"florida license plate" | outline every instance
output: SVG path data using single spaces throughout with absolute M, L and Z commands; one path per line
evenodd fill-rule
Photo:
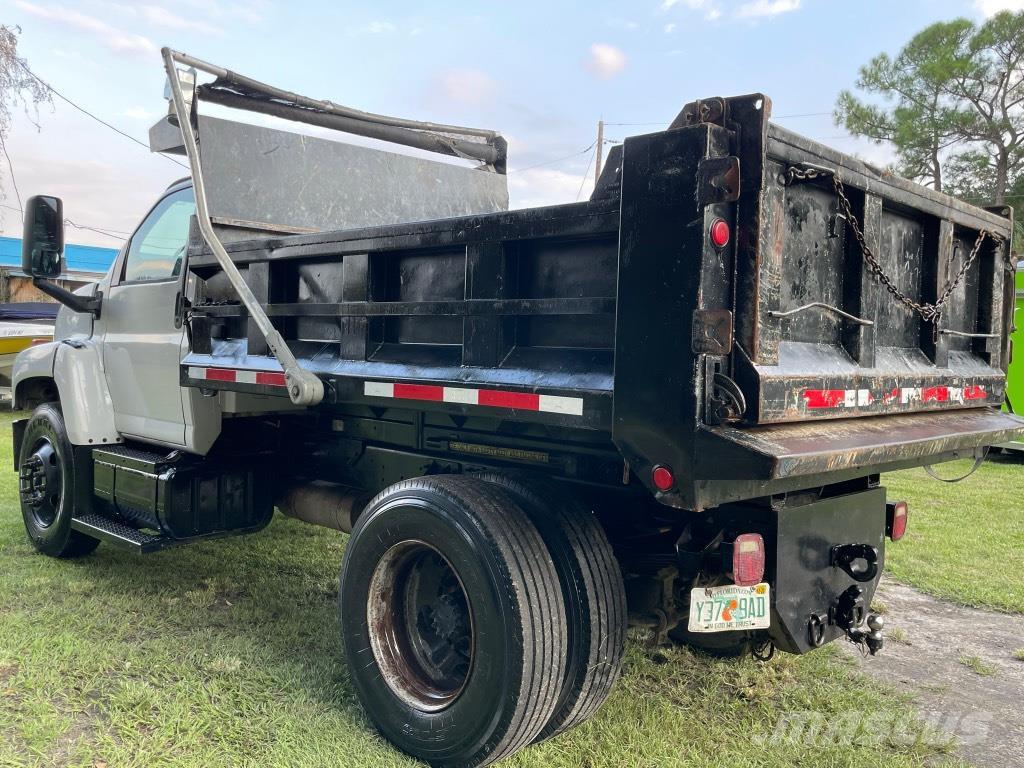
M 766 582 L 751 586 L 726 585 L 715 587 L 700 587 L 691 590 L 688 627 L 689 631 L 702 633 L 741 630 L 764 629 L 770 627 L 770 588 Z

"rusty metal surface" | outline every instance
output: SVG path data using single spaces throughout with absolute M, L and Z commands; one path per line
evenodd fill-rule
M 930 413 L 884 416 L 868 419 L 850 419 L 821 423 L 799 423 L 738 429 L 726 426 L 711 429 L 712 433 L 770 461 L 770 479 L 817 474 L 859 467 L 872 468 L 894 461 L 906 462 L 956 451 L 970 452 L 977 447 L 1011 439 L 1024 433 L 1024 419 L 992 409 L 977 409 L 948 413 Z
M 284 515 L 317 525 L 347 533 L 351 532 L 357 510 L 355 506 L 364 493 L 332 483 L 317 481 L 294 486 L 288 489 L 276 502 L 276 506 Z
M 227 250 L 300 359 L 329 385 L 331 408 L 365 407 L 364 378 L 443 386 L 521 387 L 535 393 L 583 396 L 582 416 L 514 412 L 517 430 L 542 424 L 551 440 L 570 441 L 584 431 L 606 432 L 635 477 L 648 484 L 655 463 L 676 469 L 677 487 L 654 495 L 663 504 L 692 510 L 948 459 L 953 453 L 1007 439 L 1022 425 L 984 409 L 1000 405 L 1005 384 L 1005 330 L 1009 322 L 1000 249 L 987 247 L 968 260 L 979 226 L 1002 232 L 1009 224 L 998 216 L 887 176 L 832 150 L 769 127 L 770 100 L 756 95 L 689 104 L 670 131 L 629 138 L 612 156 L 593 197 L 585 203 L 232 243 Z M 253 339 L 250 319 L 219 292 L 216 265 L 202 249 L 192 249 L 189 265 L 206 292 L 191 308 L 192 317 L 206 323 L 207 346 L 194 349 L 184 365 L 262 369 L 275 363 Z M 937 332 L 886 294 L 865 263 L 866 246 L 909 297 L 934 302 L 962 271 Z M 786 179 L 793 164 L 838 167 L 849 204 L 842 207 L 834 185 Z M 465 404 L 427 401 L 416 409 L 463 419 L 472 415 Z M 708 231 L 718 218 L 730 224 L 732 238 L 716 247 Z M 238 382 L 203 384 L 209 388 L 239 388 Z M 851 236 L 854 217 L 863 238 Z
M 695 310 L 693 314 L 692 327 L 692 349 L 695 354 L 727 355 L 731 352 L 733 339 L 733 316 L 731 311 L 724 309 L 713 309 L 711 310 Z

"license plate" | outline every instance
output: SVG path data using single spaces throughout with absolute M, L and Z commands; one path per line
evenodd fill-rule
M 688 627 L 689 632 L 715 632 L 739 630 L 764 629 L 770 627 L 770 588 L 766 582 L 755 585 L 743 587 L 734 585 L 695 588 L 691 590 Z

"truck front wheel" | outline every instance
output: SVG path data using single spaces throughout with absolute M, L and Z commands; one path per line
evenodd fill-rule
M 100 541 L 71 529 L 77 476 L 74 452 L 67 435 L 62 413 L 57 403 L 45 403 L 38 406 L 26 426 L 20 453 L 19 476 L 19 494 L 25 527 L 30 541 L 39 552 L 53 557 L 68 558 L 83 556 L 95 550 Z
M 400 482 L 379 494 L 359 517 L 346 549 L 340 584 L 341 626 L 350 674 L 367 713 L 380 732 L 402 751 L 436 765 L 483 765 L 501 758 L 532 742 L 548 722 L 556 706 L 565 674 L 567 627 L 557 572 L 543 540 L 525 513 L 507 493 L 485 482 L 467 477 L 437 476 Z

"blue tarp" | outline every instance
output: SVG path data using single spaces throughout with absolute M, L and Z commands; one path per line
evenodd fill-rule
M 55 319 L 61 306 L 57 303 L 45 302 L 21 302 L 15 303 L 0 304 L 0 320 L 6 321 L 11 320 Z
M 112 263 L 117 253 L 117 249 L 65 243 L 64 272 L 84 272 L 105 273 Z M 0 267 L 12 267 L 21 268 L 21 239 L 8 237 L 0 236 Z

